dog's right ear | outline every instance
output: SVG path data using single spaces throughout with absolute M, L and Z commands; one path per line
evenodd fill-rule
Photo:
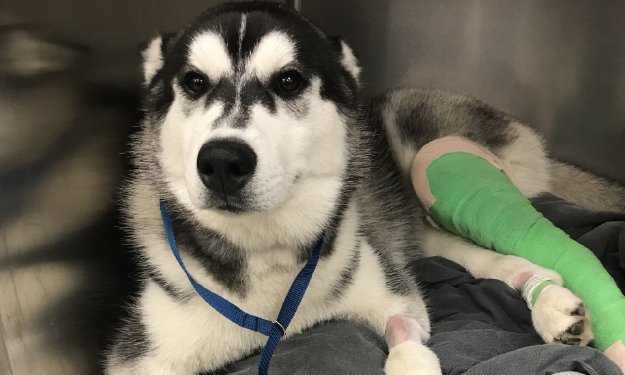
M 144 78 L 144 84 L 149 85 L 153 78 L 160 70 L 163 66 L 164 62 L 164 56 L 168 49 L 168 47 L 174 36 L 174 34 L 169 34 L 161 33 L 161 34 L 146 42 L 142 43 L 139 47 L 139 52 L 142 59 L 142 67 Z
M 330 39 L 337 49 L 341 54 L 341 63 L 344 68 L 354 79 L 357 85 L 360 86 L 360 76 L 361 68 L 359 64 L 358 60 L 350 46 L 339 35 L 334 37 L 330 37 Z

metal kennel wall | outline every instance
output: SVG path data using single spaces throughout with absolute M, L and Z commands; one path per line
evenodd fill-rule
M 598 2 L 590 0 L 476 0 L 456 1 L 452 0 L 302 1 L 302 12 L 326 32 L 344 36 L 358 53 L 364 69 L 363 78 L 366 93 L 375 94 L 394 87 L 415 86 L 435 87 L 474 96 L 509 113 L 539 130 L 545 135 L 555 156 L 609 177 L 625 182 L 625 50 L 625 2 L 608 0 Z

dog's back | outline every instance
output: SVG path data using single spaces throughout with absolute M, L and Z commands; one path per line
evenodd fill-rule
M 374 129 L 385 129 L 383 136 L 388 137 L 396 160 L 404 173 L 408 172 L 415 154 L 422 146 L 435 139 L 451 135 L 466 137 L 486 147 L 498 156 L 509 159 L 517 167 L 518 176 L 511 176 L 512 181 L 521 187 L 525 194 L 530 197 L 547 191 L 566 200 L 592 210 L 617 211 L 625 211 L 625 189 L 622 185 L 553 158 L 548 153 L 545 142 L 537 132 L 508 115 L 476 99 L 440 90 L 426 89 L 405 89 L 390 92 L 370 101 L 369 112 L 370 126 Z

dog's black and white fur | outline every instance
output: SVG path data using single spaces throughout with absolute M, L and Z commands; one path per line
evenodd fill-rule
M 319 265 L 286 336 L 294 335 L 321 321 L 343 318 L 363 322 L 388 339 L 390 351 L 385 369 L 387 374 L 441 374 L 437 356 L 426 345 L 430 329 L 426 305 L 413 277 L 404 268 L 409 261 L 426 255 L 442 255 L 465 266 L 474 276 L 498 279 L 517 289 L 520 274 L 548 275 L 562 285 L 559 275 L 522 259 L 488 251 L 432 226 L 418 204 L 407 173 L 417 150 L 428 142 L 446 135 L 462 135 L 488 148 L 503 161 L 512 181 L 528 196 L 550 191 L 592 208 L 616 207 L 623 195 L 617 186 L 547 158 L 541 138 L 526 126 L 476 100 L 439 91 L 417 90 L 396 91 L 364 103 L 359 100 L 359 66 L 351 50 L 343 41 L 328 37 L 299 15 L 270 2 L 227 4 L 207 11 L 180 33 L 155 37 L 143 50 L 145 86 L 144 117 L 140 133 L 132 140 L 136 172 L 125 191 L 125 213 L 145 276 L 144 288 L 132 306 L 132 314 L 117 333 L 115 343 L 106 354 L 106 374 L 186 375 L 217 369 L 260 348 L 267 338 L 230 323 L 197 296 L 170 251 L 159 215 L 159 197 L 168 201 L 179 247 L 189 271 L 202 284 L 252 314 L 273 320 L 289 287 L 322 233 L 326 239 Z M 592 336 L 588 318 L 579 308 L 583 302 L 564 287 L 557 286 L 542 293 L 532 312 L 535 328 L 546 341 L 585 344 Z M 575 186 L 561 181 L 573 175 L 578 182 Z M 586 193 L 596 187 L 597 194 Z

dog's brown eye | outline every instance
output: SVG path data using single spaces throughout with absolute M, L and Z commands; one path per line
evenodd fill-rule
M 186 90 L 191 93 L 195 95 L 199 95 L 204 93 L 207 89 L 207 83 L 204 77 L 197 73 L 188 73 L 184 78 L 183 84 Z
M 280 95 L 294 95 L 298 93 L 302 87 L 303 79 L 301 75 L 297 72 L 293 71 L 289 71 L 278 75 L 275 86 L 275 91 Z

